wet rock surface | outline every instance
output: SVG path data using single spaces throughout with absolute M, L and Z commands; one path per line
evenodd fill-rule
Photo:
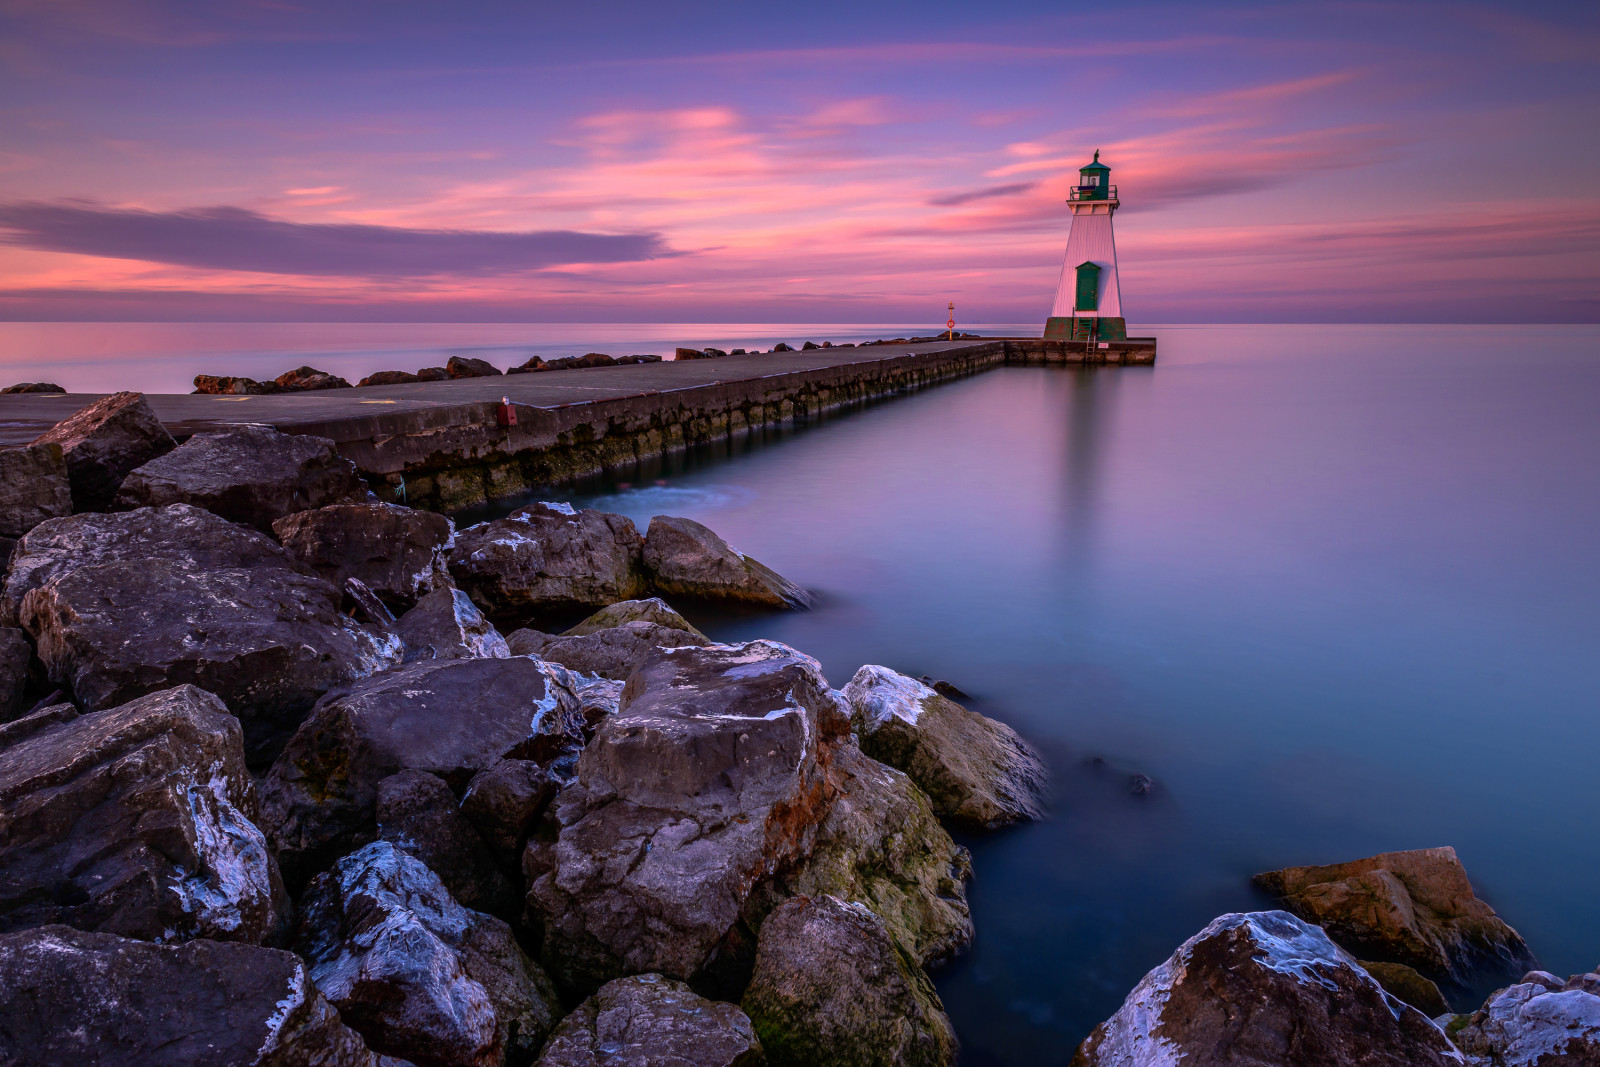
M 138 559 L 78 568 L 28 592 L 18 614 L 53 682 L 70 690 L 85 711 L 108 708 L 153 691 L 188 683 L 217 694 L 244 723 L 247 751 L 252 764 L 270 759 L 321 694 L 400 660 L 400 641 L 391 634 L 365 629 L 339 613 L 339 594 L 323 580 L 278 567 L 195 569 L 169 559 Z
M 381 673 L 324 698 L 296 732 L 262 782 L 262 823 L 277 848 L 287 881 L 293 887 L 375 836 L 378 786 L 386 777 L 408 769 L 428 771 L 456 788 L 465 788 L 476 774 L 508 758 L 529 759 L 548 765 L 582 746 L 577 697 L 570 671 L 526 658 L 422 661 Z
M 619 978 L 603 986 L 562 1021 L 544 1047 L 537 1067 L 761 1067 L 767 1062 L 749 1019 L 736 1005 L 703 999 L 685 984 L 653 973 Z
M 1039 818 L 1047 774 L 1042 759 L 1009 727 L 967 709 L 916 680 L 880 666 L 863 665 L 843 692 L 852 709 L 852 723 L 864 753 L 904 771 L 927 793 L 937 813 L 967 827 L 985 829 Z
M 888 933 L 881 920 L 864 906 L 825 896 L 793 898 L 769 915 L 762 926 L 753 976 L 741 1004 L 754 1026 L 772 1067 L 807 1067 L 827 1063 L 948 1066 L 956 1062 L 957 1040 L 931 981 Z
M 1445 847 L 1388 853 L 1343 864 L 1288 868 L 1255 876 L 1255 885 L 1282 898 L 1286 909 L 1323 927 L 1341 946 L 1377 960 L 1405 963 L 1431 979 L 1461 982 L 1478 968 L 1496 968 L 1516 975 L 1534 963 L 1525 941 L 1477 896 L 1453 848 Z
M 171 451 L 176 446 L 171 436 L 157 418 L 142 394 L 134 392 L 117 392 L 92 403 L 39 436 L 33 444 L 59 444 L 65 456 L 74 511 L 99 511 L 110 506 L 126 476 L 134 469 Z
M 59 443 L 49 442 L 14 448 L 0 449 L 0 536 L 15 538 L 23 535 L 45 520 L 70 515 L 72 511 L 72 499 L 65 456 Z
M 597 607 L 636 597 L 645 588 L 639 560 L 643 542 L 632 522 L 623 516 L 586 509 L 579 511 L 566 504 L 537 503 L 513 512 L 511 516 L 462 530 L 450 555 L 450 575 L 498 626 L 524 622 L 541 612 Z
M 1471 1067 L 1600 1067 L 1600 974 L 1574 975 L 1565 982 L 1546 972 L 1538 971 L 1525 975 L 1522 981 L 1492 994 L 1480 1010 L 1462 1019 L 1462 1026 L 1452 1028 L 1457 1046 L 1463 1050 Z
M 661 650 L 629 679 L 618 712 L 604 720 L 578 762 L 577 776 L 552 805 L 553 825 L 531 840 L 523 861 L 530 911 L 544 918 L 544 958 L 565 985 L 588 990 L 625 973 L 655 972 L 687 981 L 704 967 L 735 926 L 756 884 L 807 855 L 827 809 L 826 768 L 849 729 L 844 710 L 814 660 L 774 641 Z
M 403 770 L 380 782 L 375 803 L 379 838 L 423 862 L 439 877 L 454 899 L 469 908 L 499 915 L 514 915 L 519 908 L 518 894 L 478 832 L 460 813 L 456 796 L 442 779 L 423 770 Z
M 395 630 L 405 646 L 404 657 L 407 662 L 432 659 L 503 658 L 512 654 L 506 641 L 464 592 L 451 587 L 439 589 L 423 597 L 397 621 Z
M 768 909 L 790 896 L 829 896 L 865 905 L 881 918 L 888 930 L 921 966 L 931 966 L 951 959 L 970 946 L 974 932 L 964 889 L 971 874 L 971 856 L 941 827 L 924 794 L 903 773 L 871 759 L 850 745 L 838 748 L 828 772 L 833 803 L 819 830 L 811 854 L 795 868 L 781 874 L 755 898 L 756 910 Z
M 1461 1055 L 1439 1028 L 1419 1012 L 1386 994 L 1378 983 L 1320 930 L 1283 911 L 1223 915 L 1182 945 L 1172 957 L 1144 977 L 1116 1014 L 1096 1028 L 1073 1057 L 1072 1067 L 1129 1067 L 1179 1062 L 1200 1067 L 1242 1064 L 1305 1067 L 1358 1064 L 1368 1067 L 1438 1067 L 1462 1064 Z
M 522 952 L 505 922 L 463 907 L 452 898 L 439 878 L 424 864 L 386 842 L 375 842 L 343 859 L 309 886 L 302 905 L 304 915 L 293 946 L 310 962 L 310 974 L 318 989 L 373 1049 L 411 1061 L 419 1067 L 467 1067 L 531 1060 L 561 1013 L 555 990 L 539 967 Z
M 454 525 L 442 515 L 379 502 L 337 504 L 291 514 L 274 521 L 272 528 L 279 541 L 300 563 L 341 589 L 349 578 L 359 579 L 395 612 L 405 611 L 424 595 L 449 585 L 445 554 L 454 543 Z
M 811 606 L 812 595 L 760 563 L 738 552 L 707 527 L 683 517 L 654 516 L 646 533 L 642 559 L 654 588 L 669 596 L 700 600 L 726 601 L 775 608 L 803 608 Z
M 200 939 L 180 945 L 159 945 L 60 925 L 0 936 L 0 1060 L 17 1067 L 125 1067 L 187 1067 L 204 1064 L 274 1067 L 384 1067 L 311 984 L 304 962 L 290 952 Z
M 212 694 L 184 685 L 96 714 L 78 716 L 68 705 L 47 709 L 11 726 L 8 746 L 0 751 L 0 929 L 15 930 L 58 923 L 149 940 L 208 938 L 258 944 L 274 935 L 289 915 L 275 864 L 259 827 L 257 795 L 245 767 L 240 724 Z
M 230 520 L 270 533 L 275 521 L 293 513 L 320 508 L 366 492 L 353 463 L 338 454 L 332 441 L 314 436 L 285 434 L 265 426 L 242 426 L 225 432 L 196 434 L 175 449 L 129 473 L 115 497 L 118 509 L 186 503 L 201 507 Z

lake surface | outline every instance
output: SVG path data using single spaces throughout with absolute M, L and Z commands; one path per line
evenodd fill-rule
M 754 436 L 614 476 L 563 498 L 627 514 L 642 526 L 657 512 L 691 516 L 824 598 L 813 613 L 709 620 L 719 640 L 772 636 L 818 657 L 836 687 L 865 662 L 945 678 L 973 695 L 972 707 L 1010 723 L 1046 753 L 1056 777 L 1048 821 L 967 841 L 975 855 L 973 952 L 936 977 L 971 1064 L 1060 1064 L 1148 970 L 1219 913 L 1266 906 L 1247 884 L 1254 871 L 1443 844 L 1456 846 L 1477 887 L 1558 975 L 1600 963 L 1600 788 L 1600 463 L 1600 327 L 1160 327 L 1156 368 L 1004 368 L 780 433 Z M 1157 781 L 1151 796 L 1130 795 L 1132 773 Z

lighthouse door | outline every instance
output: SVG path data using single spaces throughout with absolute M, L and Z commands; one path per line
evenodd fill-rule
M 1089 260 L 1076 267 L 1076 285 L 1074 310 L 1095 312 L 1098 308 L 1100 266 Z

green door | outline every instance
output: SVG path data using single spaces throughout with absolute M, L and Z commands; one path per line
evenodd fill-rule
M 1076 289 L 1074 309 L 1078 311 L 1096 311 L 1098 306 L 1098 285 L 1101 268 L 1093 262 L 1087 261 L 1076 267 Z

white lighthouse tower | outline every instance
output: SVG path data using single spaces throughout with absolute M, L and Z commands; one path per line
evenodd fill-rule
M 1109 182 L 1110 168 L 1100 162 L 1098 149 L 1092 163 L 1081 168 L 1079 184 L 1071 190 L 1068 201 L 1073 214 L 1062 272 L 1044 335 L 1046 340 L 1112 341 L 1126 339 L 1126 326 L 1121 306 L 1112 217 L 1119 204 L 1116 187 Z

